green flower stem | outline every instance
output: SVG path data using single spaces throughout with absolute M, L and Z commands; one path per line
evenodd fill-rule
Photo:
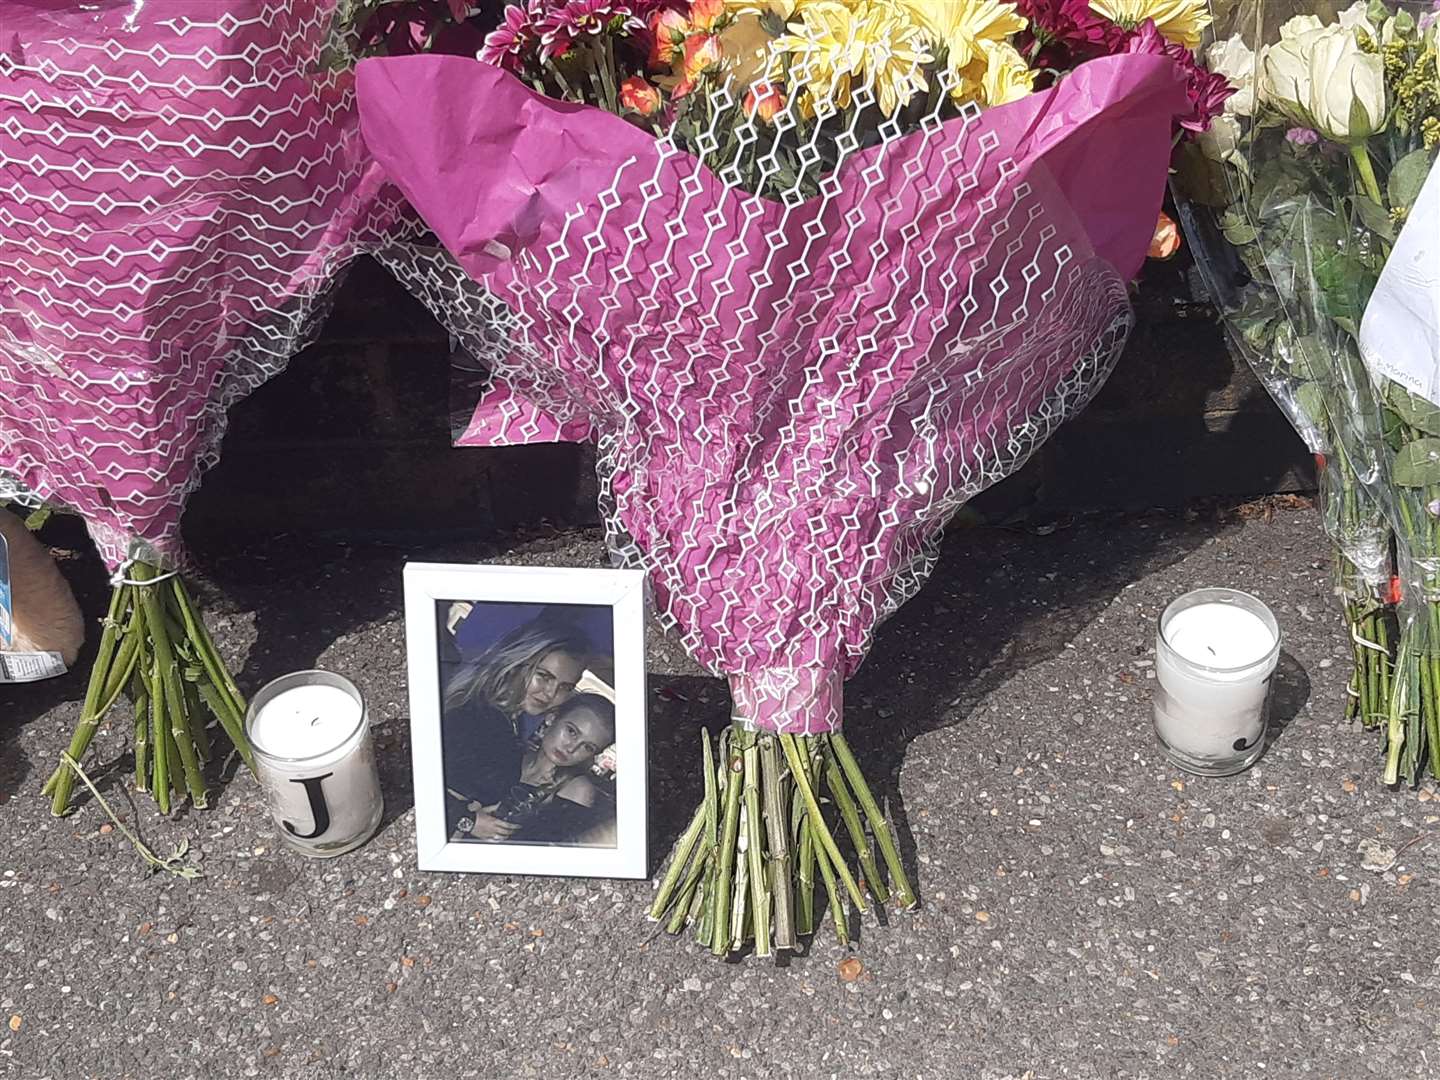
M 1432 672 L 1423 639 L 1427 634 L 1418 635 L 1421 640 L 1417 642 L 1416 654 L 1420 688 L 1420 711 L 1421 729 L 1426 730 L 1429 726 L 1429 718 L 1433 713 L 1433 706 L 1435 699 L 1435 689 L 1432 683 Z M 1428 634 L 1428 625 L 1424 628 Z
M 98 710 L 98 706 L 105 696 L 121 618 L 130 599 L 129 587 L 119 586 L 113 590 L 96 657 L 87 689 L 80 721 L 66 752 L 75 762 L 82 758 L 98 728 L 102 714 Z M 51 795 L 51 813 L 59 817 L 67 812 L 74 781 L 74 772 L 65 765 L 63 760 L 48 780 L 44 790 Z
M 731 929 L 730 911 L 732 900 L 731 890 L 739 828 L 740 784 L 738 775 L 739 759 L 732 739 L 722 746 L 721 767 L 725 769 L 725 810 L 713 888 L 715 897 L 714 938 L 711 948 L 714 955 L 724 955 L 730 951 Z
M 832 798 L 849 833 L 862 873 L 861 884 L 868 887 L 878 903 L 882 905 L 889 901 L 889 892 L 881 876 L 854 801 L 849 793 L 833 756 L 828 756 L 825 765 L 825 781 Z
M 768 837 L 768 849 L 770 876 L 770 890 L 773 901 L 774 936 L 776 949 L 794 950 L 797 946 L 796 929 L 791 899 L 792 879 L 791 855 L 787 831 L 788 815 L 781 785 L 781 771 L 775 737 L 766 735 L 761 741 L 759 749 L 761 767 L 764 816 Z
M 1376 639 L 1385 651 L 1379 658 L 1379 667 L 1381 678 L 1381 696 L 1383 701 L 1388 703 L 1392 690 L 1392 680 L 1391 675 L 1393 668 L 1387 619 L 1385 611 L 1381 610 L 1375 615 Z M 1379 722 L 1378 716 L 1374 722 Z
M 669 867 L 662 881 L 650 910 L 649 917 L 654 920 L 659 920 L 669 906 L 673 893 L 688 863 L 705 823 L 705 809 L 703 805 L 697 811 L 688 827 L 677 841 L 672 853 Z
M 201 696 L 214 714 L 249 769 L 254 773 L 254 757 L 243 728 L 244 701 L 190 597 L 177 575 L 171 582 L 173 596 L 183 620 L 187 637 L 194 647 L 210 685 L 202 680 L 198 685 Z
M 702 804 L 704 823 L 703 839 L 707 846 L 712 849 L 718 844 L 717 834 L 719 818 L 718 791 L 718 779 L 716 773 L 716 766 L 711 748 L 708 730 L 702 730 L 702 769 L 704 784 L 704 800 Z
M 801 763 L 801 752 L 795 735 L 781 734 L 779 738 L 799 790 L 810 816 L 816 839 L 829 859 L 836 874 L 843 883 L 858 911 L 863 913 L 868 910 L 863 895 L 840 854 L 833 837 L 824 823 L 819 804 L 806 770 Z M 839 734 L 830 736 L 833 746 Z
M 212 748 L 205 720 L 206 710 L 199 694 L 197 684 L 187 679 L 182 679 L 181 688 L 184 694 L 188 716 L 195 718 L 190 729 L 196 751 L 202 764 L 212 760 Z
M 1375 204 L 1383 207 L 1384 200 L 1367 147 L 1363 142 L 1350 145 L 1350 153 L 1360 175 L 1363 186 L 1366 192 Z
M 825 888 L 837 940 L 843 945 L 849 943 L 848 922 L 834 872 L 830 860 L 827 848 L 820 839 L 824 828 L 823 823 L 817 830 L 807 811 L 807 830 L 812 834 L 812 846 Z
M 728 951 L 737 951 L 743 947 L 751 919 L 747 918 L 749 891 L 749 862 L 747 858 L 739 858 L 736 863 L 733 885 L 733 895 L 730 911 L 730 917 Z
M 1433 600 L 1426 600 L 1426 611 L 1430 624 L 1430 639 L 1427 643 L 1427 659 L 1430 672 L 1431 697 L 1427 701 L 1423 720 L 1426 727 L 1426 739 L 1430 760 L 1430 775 L 1440 779 L 1440 699 L 1440 653 L 1440 606 Z M 1429 595 L 1434 595 L 1435 584 L 1431 582 Z
M 887 824 L 844 738 L 838 735 L 798 736 L 758 732 L 736 723 L 723 732 L 713 755 L 707 732 L 701 741 L 706 796 L 675 845 L 649 914 L 674 934 L 691 924 L 698 939 L 716 955 L 733 953 L 752 940 L 757 957 L 797 948 L 800 934 L 814 934 L 823 918 L 815 909 L 817 867 L 839 941 L 849 941 L 849 907 L 862 914 L 867 910 L 866 889 L 883 905 L 889 900 L 887 885 L 908 908 L 916 903 Z M 845 824 L 865 885 L 860 884 L 839 848 L 820 795 L 824 792 Z M 882 867 L 874 849 L 877 842 L 886 865 Z
M 190 733 L 185 698 L 180 685 L 180 677 L 157 587 L 141 585 L 139 598 L 149 632 L 160 676 L 171 737 L 182 766 L 185 786 L 196 808 L 204 808 L 207 804 L 207 797 L 193 738 Z M 143 564 L 137 564 L 133 572 L 139 582 L 153 577 L 153 571 Z
M 147 675 L 147 687 L 150 704 L 150 717 L 153 769 L 151 790 L 162 813 L 168 814 L 170 806 L 170 779 L 169 764 L 170 756 L 168 751 L 169 729 L 165 722 L 163 691 L 160 681 L 158 658 L 152 656 L 150 669 Z
M 1360 715 L 1362 724 L 1368 725 L 1374 723 L 1377 698 L 1373 667 L 1369 655 L 1371 651 L 1356 639 L 1353 646 L 1356 653 L 1356 674 L 1360 692 Z M 1349 617 L 1349 628 L 1353 638 L 1365 639 L 1364 623 L 1358 604 L 1351 602 Z
M 697 892 L 709 863 L 710 853 L 703 845 L 679 891 L 672 916 L 667 928 L 668 932 L 675 934 L 681 931 L 691 916 L 693 902 L 697 898 Z
M 770 923 L 771 903 L 769 880 L 766 872 L 763 836 L 764 823 L 761 811 L 759 736 L 751 736 L 743 750 L 744 783 L 743 794 L 746 811 L 747 858 L 756 954 L 763 957 L 771 955 Z
M 805 826 L 805 812 L 802 804 L 797 799 L 793 804 L 798 812 L 800 824 L 798 844 L 799 850 L 797 880 L 798 892 L 797 933 L 806 935 L 814 932 L 814 913 L 815 885 L 814 881 L 815 857 L 814 839 L 811 830 Z
M 128 568 L 129 580 L 114 588 L 80 718 L 67 752 L 75 762 L 82 758 L 103 719 L 127 690 L 135 704 L 134 720 L 126 726 L 134 735 L 136 789 L 151 791 L 164 813 L 170 810 L 172 793 L 188 794 L 196 807 L 204 808 L 207 798 L 202 766 L 214 752 L 205 714 L 212 711 L 248 766 L 253 769 L 253 756 L 243 732 L 244 702 L 179 577 L 159 574 L 154 566 L 138 561 Z M 56 816 L 67 811 L 76 773 L 62 763 L 48 778 L 44 791 Z
M 1405 737 L 1405 717 L 1410 705 L 1410 675 L 1413 662 L 1410 645 L 1410 631 L 1408 627 L 1401 634 L 1397 655 L 1393 690 L 1387 711 L 1387 733 L 1386 762 L 1383 778 L 1386 785 L 1397 783 L 1399 778 L 1399 760 Z
M 149 789 L 148 754 L 150 743 L 149 697 L 144 678 L 138 671 L 132 683 L 132 699 L 134 703 L 134 728 L 135 780 L 136 789 L 143 792 Z
M 891 835 L 888 822 L 881 812 L 843 735 L 837 731 L 830 736 L 829 742 L 866 814 L 903 907 L 908 910 L 918 905 L 918 899 L 904 870 L 897 847 Z
M 143 860 L 156 869 L 187 879 L 199 878 L 202 874 L 199 868 L 182 863 L 186 848 L 182 845 L 170 858 L 161 859 L 128 828 L 115 813 L 74 758 L 62 751 L 62 765 L 75 773 L 107 815 L 115 827 L 126 837 Z

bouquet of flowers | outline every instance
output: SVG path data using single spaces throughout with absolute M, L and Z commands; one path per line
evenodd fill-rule
M 1440 71 L 1436 65 L 1436 4 L 1360 1 L 1338 12 L 1332 4 L 1293 2 L 1227 4 L 1222 16 L 1234 33 L 1211 47 L 1210 57 L 1244 87 L 1180 173 L 1187 195 L 1218 207 L 1220 230 L 1237 252 L 1248 284 L 1237 289 L 1219 254 L 1213 284 L 1245 354 L 1317 455 L 1327 530 L 1337 544 L 1337 589 L 1344 600 L 1357 655 L 1350 714 L 1386 731 L 1386 782 L 1440 774 L 1440 507 L 1436 371 L 1440 369 L 1436 325 L 1433 240 L 1440 223 L 1423 196 L 1440 137 Z M 1398 641 L 1389 608 L 1400 602 Z
M 0 152 L 0 222 L 6 234 L 0 257 L 0 498 L 63 507 L 83 515 L 116 584 L 69 758 L 80 759 L 107 712 L 127 690 L 134 703 L 135 779 L 167 811 L 173 796 L 205 806 L 204 763 L 212 754 L 212 720 L 248 763 L 250 754 L 242 728 L 243 701 L 177 573 L 185 561 L 178 526 L 185 499 L 217 456 L 227 407 L 284 365 L 319 327 L 331 287 L 354 251 L 355 227 L 376 202 L 354 113 L 352 76 L 319 68 L 332 23 L 329 4 L 176 0 L 142 14 L 129 2 L 100 0 L 87 5 L 8 5 L 0 32 Z M 68 806 L 75 774 L 63 759 L 46 786 L 57 815 Z
M 659 615 L 704 666 L 730 680 L 734 723 L 702 752 L 706 796 L 681 838 L 651 913 L 677 932 L 689 924 L 712 951 L 791 949 L 826 916 L 844 938 L 848 905 L 915 901 L 883 814 L 841 732 L 842 682 L 863 660 L 877 625 L 921 586 L 941 528 L 963 501 L 1017 467 L 1104 380 L 1131 326 L 1126 283 L 1143 261 L 1160 207 L 1176 119 L 1193 122 L 1224 97 L 1189 53 L 1207 16 L 1195 0 L 1098 0 L 1080 14 L 1101 36 L 1073 42 L 1038 15 L 1073 17 L 1081 5 L 959 0 L 528 0 L 507 7 L 478 57 L 394 56 L 362 61 L 357 74 L 366 142 L 444 247 L 425 269 L 410 255 L 405 275 L 493 376 L 470 429 L 475 441 L 596 437 L 608 542 L 617 561 L 648 570 Z

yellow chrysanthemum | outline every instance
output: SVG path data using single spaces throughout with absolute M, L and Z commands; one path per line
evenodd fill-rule
M 773 54 L 788 59 L 788 74 L 794 85 L 803 88 L 799 106 L 806 115 L 826 115 L 849 106 L 855 83 L 869 84 L 883 113 L 892 115 L 928 85 L 923 66 L 933 60 L 922 29 L 903 9 L 891 2 L 859 0 L 816 0 L 797 6 L 797 20 L 787 26 L 788 33 L 773 41 Z
M 1090 8 L 1100 15 L 1128 29 L 1132 29 L 1149 19 L 1154 21 L 1157 29 L 1163 36 L 1193 50 L 1200 44 L 1202 32 L 1211 22 L 1208 0 L 1090 0 Z
M 930 84 L 924 66 L 935 58 L 927 47 L 924 32 L 908 14 L 886 3 L 873 3 L 863 10 L 859 23 L 860 35 L 865 44 L 865 77 L 873 83 L 874 92 L 881 110 L 887 116 L 891 116 L 906 105 L 916 93 L 923 93 Z
M 864 44 L 860 41 L 851 9 L 843 3 L 822 1 L 805 6 L 798 19 L 787 27 L 788 33 L 775 40 L 772 47 L 774 54 L 783 55 L 790 61 L 789 73 L 795 84 L 805 89 L 800 101 L 802 110 L 808 115 L 831 112 L 847 107 L 850 103 L 852 79 L 861 73 L 864 55 Z
M 1001 42 L 1027 28 L 1027 20 L 1018 13 L 1016 4 L 999 0 L 896 0 L 900 5 L 908 8 L 937 44 L 947 48 L 951 67 L 957 70 L 967 67 L 975 60 L 981 41 Z
M 1008 42 L 993 42 L 982 39 L 979 50 L 984 54 L 985 68 L 980 80 L 982 104 L 991 106 L 1002 105 L 1024 97 L 1033 92 L 1036 75 L 1020 52 Z

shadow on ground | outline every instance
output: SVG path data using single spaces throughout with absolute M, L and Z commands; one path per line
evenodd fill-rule
M 918 735 L 964 721 L 975 705 L 1020 672 L 1053 658 L 1131 583 L 1179 560 L 1227 527 L 1218 518 L 1185 521 L 1178 514 L 1090 518 L 1059 529 L 960 528 L 946 541 L 929 582 L 877 634 L 871 655 L 847 687 L 847 732 L 875 791 L 896 824 L 908 870 L 919 870 L 898 778 L 907 748 Z M 248 694 L 280 674 L 322 664 L 345 669 L 372 701 L 388 826 L 413 806 L 405 677 L 401 569 L 408 559 L 470 562 L 489 559 L 500 549 L 473 543 L 387 545 L 331 542 L 280 536 L 210 547 L 196 553 L 206 573 L 193 581 L 209 620 Z M 701 795 L 699 730 L 720 731 L 729 721 L 729 696 L 722 681 L 696 675 L 652 673 L 651 677 L 649 790 L 652 866 L 659 866 Z M 75 676 L 19 690 L 0 730 L 1 739 L 63 700 L 83 697 L 83 678 Z M 547 562 L 551 542 L 556 563 L 605 565 L 598 534 L 591 530 L 511 543 L 532 550 L 525 561 Z M 92 557 L 67 564 L 90 614 L 104 614 L 105 577 Z M 1298 672 L 1283 672 L 1276 711 L 1277 732 L 1298 710 L 1308 691 Z M 0 790 L 17 791 L 27 769 L 8 753 Z M 1037 732 L 1016 728 L 1015 743 L 991 748 L 995 763 L 1014 758 L 1018 743 L 1035 740 Z M 112 783 L 124 775 L 128 758 L 100 765 L 100 776 Z M 237 634 L 236 621 L 249 625 L 249 634 Z M 214 801 L 227 797 L 221 782 Z M 383 626 L 384 634 L 357 632 Z
M 927 586 L 878 631 L 871 654 L 846 687 L 846 731 L 878 799 L 886 805 L 899 835 L 904 863 L 923 896 L 915 847 L 899 785 L 900 772 L 909 743 L 922 734 L 965 721 L 975 705 L 1024 670 L 1055 657 L 1133 582 L 1180 560 L 1228 527 L 1216 517 L 1186 522 L 1178 513 L 1093 518 L 1057 530 L 984 528 L 957 530 L 945 543 Z M 717 731 L 728 721 L 729 698 L 719 680 L 652 677 L 650 791 L 652 861 L 659 866 L 701 796 L 698 729 Z M 1294 717 L 1308 694 L 1308 680 L 1291 659 L 1276 706 L 1275 731 Z M 1042 733 L 1016 726 L 1013 744 L 992 747 L 994 764 L 1021 758 Z

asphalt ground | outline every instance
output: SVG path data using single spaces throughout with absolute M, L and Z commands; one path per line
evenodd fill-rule
M 0 1024 L 0 1070 L 15 1077 L 521 1077 L 894 1078 L 1427 1077 L 1440 1075 L 1440 927 L 1435 914 L 1440 801 L 1433 791 L 1384 788 L 1379 738 L 1341 722 L 1350 650 L 1330 590 L 1330 555 L 1313 511 L 1266 513 L 1091 517 L 1054 530 L 977 528 L 955 531 L 928 586 L 880 631 L 873 654 L 847 689 L 847 729 L 892 817 L 924 903 L 918 911 L 866 918 L 848 950 L 823 937 L 788 960 L 717 960 L 644 921 L 652 883 L 424 874 L 416 870 L 399 569 L 407 559 L 604 565 L 599 536 L 588 532 L 530 534 L 507 548 L 274 539 L 199 551 L 208 620 L 244 691 L 301 666 L 330 667 L 361 685 L 375 718 L 387 817 L 370 844 L 335 861 L 311 861 L 284 850 L 250 776 L 216 769 L 211 809 L 162 819 L 148 798 L 128 798 L 128 733 L 104 729 L 86 760 L 107 798 L 162 853 L 184 839 L 205 876 L 192 882 L 149 872 L 88 796 L 70 818 L 54 819 L 37 792 L 79 717 L 82 677 L 0 689 Z M 1253 770 L 1225 780 L 1187 777 L 1162 758 L 1150 728 L 1154 622 L 1168 600 L 1201 584 L 1244 587 L 1273 606 L 1285 636 L 1270 749 Z M 650 693 L 651 865 L 658 864 L 699 795 L 697 731 L 727 720 L 724 685 L 697 672 L 673 644 L 652 637 Z M 104 574 L 90 553 L 74 551 L 62 563 L 92 614 L 104 610 Z M 841 977 L 847 958 L 859 960 L 859 978 Z

